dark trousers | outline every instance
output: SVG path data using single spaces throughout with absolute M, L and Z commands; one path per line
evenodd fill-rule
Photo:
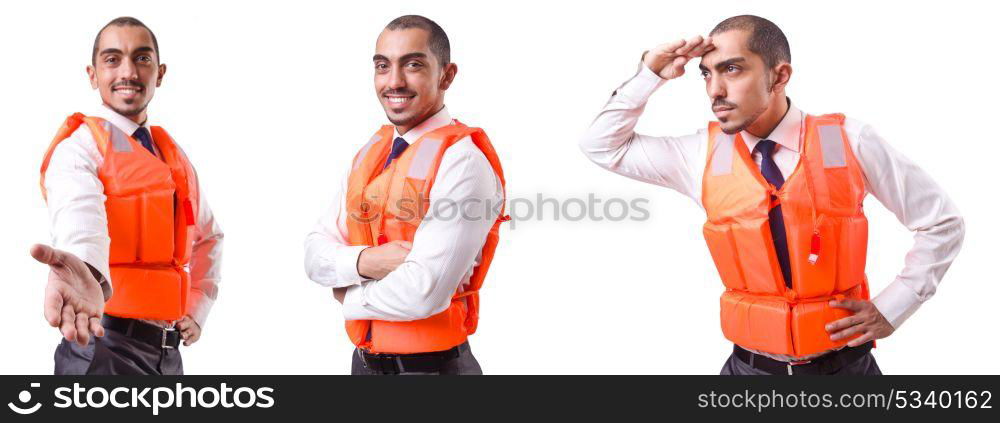
M 869 352 L 856 360 L 841 367 L 833 373 L 828 373 L 831 375 L 864 375 L 877 376 L 882 374 L 871 352 Z M 721 369 L 720 375 L 770 375 L 763 370 L 752 367 L 732 353 Z
M 468 342 L 459 345 L 459 356 L 444 363 L 440 371 L 427 373 L 405 372 L 400 375 L 483 375 L 482 370 L 478 362 L 472 353 Z M 380 373 L 367 369 L 358 354 L 356 349 L 352 356 L 352 375 L 379 375 Z
M 87 346 L 83 347 L 63 339 L 55 351 L 54 358 L 56 375 L 183 375 L 183 366 L 179 349 L 163 349 L 129 337 L 112 330 L 105 330 L 105 336 L 98 338 L 94 337 Z

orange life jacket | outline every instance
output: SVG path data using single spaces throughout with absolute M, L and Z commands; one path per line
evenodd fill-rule
M 703 233 L 726 290 L 721 297 L 721 323 L 725 337 L 743 347 L 775 354 L 802 356 L 845 345 L 849 339 L 832 342 L 824 326 L 852 313 L 827 305 L 831 299 L 869 299 L 865 269 L 867 238 L 867 220 L 861 208 L 865 192 L 862 171 L 850 148 L 843 126 L 844 115 L 832 114 L 820 116 L 807 116 L 804 122 L 799 164 L 778 191 L 764 179 L 741 136 L 723 134 L 717 121 L 709 124 L 708 160 L 704 175 L 702 200 L 707 216 Z M 786 287 L 773 245 L 767 211 L 781 203 L 791 267 L 792 288 Z
M 374 246 L 397 240 L 412 241 L 417 228 L 429 207 L 429 195 L 444 153 L 451 145 L 468 136 L 483 153 L 505 189 L 505 181 L 499 158 L 483 129 L 468 127 L 456 121 L 454 125 L 448 125 L 425 134 L 410 146 L 383 171 L 383 167 L 393 143 L 393 126 L 383 126 L 355 156 L 348 182 L 346 200 L 348 240 L 351 245 Z M 412 321 L 349 320 L 345 323 L 348 336 L 355 345 L 372 353 L 416 353 L 442 351 L 463 343 L 476 329 L 479 316 L 479 292 L 492 260 L 499 238 L 499 224 L 508 219 L 501 208 L 500 216 L 491 228 L 479 257 L 479 264 L 474 268 L 468 285 L 459 288 L 445 311 L 425 319 Z
M 190 284 L 187 266 L 190 259 L 198 200 L 197 184 L 194 171 L 185 155 L 161 127 L 151 126 L 152 138 L 164 160 L 157 158 L 131 137 L 105 120 L 76 113 L 65 120 L 48 148 L 41 166 L 41 189 L 45 198 L 45 174 L 55 148 L 83 124 L 89 128 L 104 160 L 97 173 L 104 187 L 110 244 L 110 263 L 113 297 L 105 304 L 105 313 L 119 317 L 169 320 L 176 320 L 184 315 Z

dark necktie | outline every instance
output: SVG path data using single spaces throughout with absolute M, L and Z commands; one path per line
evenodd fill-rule
M 141 126 L 132 134 L 133 138 L 137 139 L 142 145 L 145 148 L 152 154 L 155 156 L 155 152 L 153 146 L 150 133 L 147 128 Z
M 777 257 L 785 283 L 788 288 L 792 287 L 789 255 L 781 205 L 779 204 L 770 210 L 768 214 L 771 233 Z M 781 188 L 784 182 L 784 178 L 772 157 L 776 146 L 776 142 L 764 139 L 758 142 L 754 150 L 760 152 L 762 158 L 760 170 L 765 179 L 777 189 Z
M 385 162 L 383 169 L 387 168 L 392 161 L 397 158 L 408 148 L 409 144 L 402 137 L 398 137 L 394 139 L 392 147 L 390 153 Z

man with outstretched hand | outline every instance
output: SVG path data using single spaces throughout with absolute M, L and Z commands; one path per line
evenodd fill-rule
M 90 115 L 75 113 L 65 120 L 45 154 L 41 168 L 41 189 L 49 210 L 53 246 L 34 245 L 30 255 L 51 268 L 44 303 L 44 315 L 49 324 L 60 329 L 64 338 L 55 353 L 55 374 L 184 374 L 178 345 L 196 343 L 218 293 L 223 235 L 200 189 L 196 173 L 186 155 L 162 127 L 149 125 L 147 107 L 166 72 L 155 36 L 141 21 L 130 17 L 115 18 L 98 32 L 87 72 L 92 88 L 99 91 L 103 103 Z

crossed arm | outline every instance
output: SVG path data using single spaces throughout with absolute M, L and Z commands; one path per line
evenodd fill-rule
M 343 204 L 345 183 L 341 184 L 332 205 L 305 240 L 305 267 L 309 278 L 321 285 L 334 288 L 334 295 L 342 304 L 345 320 L 367 320 L 408 321 L 426 318 L 446 309 L 459 286 L 470 275 L 490 229 L 498 216 L 497 204 L 502 200 L 502 192 L 495 174 L 482 153 L 468 140 L 461 140 L 449 149 L 442 159 L 437 178 L 431 190 L 429 212 L 418 227 L 412 243 L 392 242 L 376 247 L 352 246 L 347 243 L 346 212 Z

